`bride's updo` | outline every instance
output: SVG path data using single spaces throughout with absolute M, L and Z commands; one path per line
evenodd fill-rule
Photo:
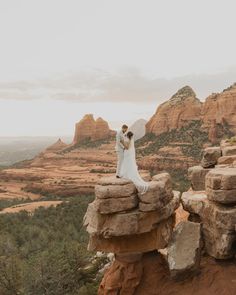
M 129 139 L 130 140 L 131 140 L 134 134 L 132 133 L 134 132 L 129 131 L 127 134 L 127 136 Z

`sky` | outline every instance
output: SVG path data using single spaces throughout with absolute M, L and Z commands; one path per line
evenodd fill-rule
M 202 101 L 213 92 L 219 92 L 236 81 L 236 42 L 235 33 L 236 21 L 235 14 L 236 2 L 232 0 L 110 0 L 0 0 L 0 136 L 35 136 L 50 135 L 57 136 L 72 135 L 74 131 L 74 124 L 87 113 L 93 113 L 96 118 L 100 116 L 109 121 L 110 127 L 116 129 L 123 123 L 130 124 L 140 118 L 149 119 L 160 103 L 168 99 L 180 88 L 186 85 L 190 85 Z

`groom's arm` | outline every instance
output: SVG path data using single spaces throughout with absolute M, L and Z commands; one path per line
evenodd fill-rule
M 123 149 L 125 148 L 124 144 L 123 143 L 123 139 L 119 131 L 118 133 L 117 131 L 116 140 L 119 146 Z

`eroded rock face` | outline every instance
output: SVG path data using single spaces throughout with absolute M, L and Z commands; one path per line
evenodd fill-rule
M 143 265 L 141 261 L 142 255 L 134 253 L 135 254 L 127 254 L 123 256 L 121 255 L 116 255 L 116 258 L 109 270 L 105 274 L 101 283 L 98 291 L 98 295 L 114 295 L 118 294 L 123 295 L 134 295 L 135 291 L 141 280 L 143 272 Z
M 167 257 L 170 273 L 172 278 L 177 279 L 182 279 L 195 273 L 199 271 L 200 260 L 201 256 L 201 227 L 199 223 L 196 223 L 187 221 L 185 222 L 180 222 L 176 227 L 174 231 L 170 242 L 167 249 L 168 259 Z
M 192 214 L 196 214 L 199 216 L 202 223 L 203 239 L 204 237 L 205 248 L 208 254 L 218 259 L 225 259 L 233 257 L 235 255 L 235 251 L 233 248 L 233 244 L 236 239 L 236 234 L 234 229 L 236 221 L 236 206 L 226 206 L 209 200 L 207 194 L 204 192 L 198 192 L 191 191 L 183 193 L 181 198 L 184 209 Z
M 93 141 L 105 139 L 109 137 L 112 133 L 107 122 L 101 118 L 99 118 L 95 121 L 93 116 L 92 114 L 88 114 L 84 116 L 82 120 L 75 124 L 75 133 L 73 143 L 76 144 L 81 143 L 87 140 L 89 140 Z
M 201 106 L 202 104 L 194 92 L 189 86 L 186 86 L 181 89 L 166 102 L 159 106 L 156 112 L 150 120 L 146 125 L 146 133 L 154 133 L 156 136 L 164 132 L 167 132 L 171 130 L 180 128 L 185 125 L 194 120 L 199 120 L 201 112 Z
M 229 129 L 234 133 L 236 133 L 236 84 L 235 84 L 230 87 L 224 91 L 218 94 L 213 94 L 208 97 L 203 105 L 203 110 L 202 108 L 204 127 L 205 127 L 209 128 L 215 120 L 215 124 L 228 125 Z
M 196 97 L 196 95 L 192 89 L 188 86 L 182 88 L 169 100 L 159 106 L 156 112 L 148 122 L 146 125 L 146 133 L 154 133 L 156 136 L 174 129 L 178 129 L 188 124 L 193 121 L 198 121 L 202 122 L 202 129 L 208 133 L 209 140 L 213 143 L 218 142 L 226 132 L 230 132 L 236 135 L 236 83 L 222 92 L 217 94 L 213 94 L 206 98 L 205 102 L 201 103 Z
M 205 178 L 209 171 L 211 171 L 211 168 L 204 168 L 201 166 L 193 166 L 188 169 L 188 177 L 191 182 L 191 186 L 193 190 L 198 191 L 206 190 L 205 189 Z
M 148 232 L 143 233 L 139 234 L 124 236 L 114 236 L 106 238 L 101 235 L 91 235 L 89 241 L 88 250 L 93 251 L 99 251 L 117 253 L 145 252 L 152 251 L 158 249 L 162 249 L 166 247 L 171 237 L 172 232 L 175 224 L 175 214 L 157 224 L 154 229 Z

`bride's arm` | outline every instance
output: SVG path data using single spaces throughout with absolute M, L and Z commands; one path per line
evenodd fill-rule
M 129 142 L 126 142 L 123 140 L 120 142 L 124 145 L 125 149 L 129 149 L 130 144 L 130 140 Z

